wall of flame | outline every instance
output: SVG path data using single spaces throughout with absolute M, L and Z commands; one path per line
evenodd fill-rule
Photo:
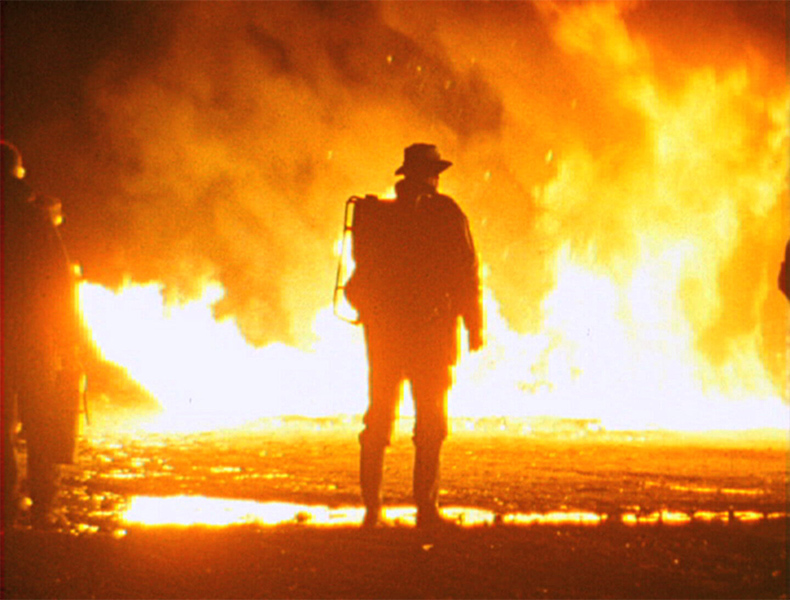
M 170 303 L 210 298 L 209 311 L 221 328 L 234 328 L 261 353 L 278 346 L 309 354 L 323 339 L 316 324 L 331 297 L 343 202 L 349 195 L 389 190 L 406 144 L 432 140 L 453 163 L 442 184 L 467 210 L 485 268 L 491 318 L 502 325 L 491 346 L 519 375 L 505 377 L 516 391 L 499 409 L 508 413 L 581 412 L 627 414 L 638 408 L 648 422 L 660 406 L 681 417 L 659 421 L 680 424 L 723 412 L 709 398 L 743 402 L 748 415 L 787 400 L 787 305 L 775 287 L 788 229 L 788 108 L 784 2 L 458 3 L 334 3 L 274 2 L 38 6 L 37 2 L 4 7 L 3 32 L 5 134 L 22 148 L 34 184 L 65 199 L 64 234 L 90 281 L 118 291 L 125 281 L 155 286 Z M 485 371 L 494 361 L 491 354 L 466 370 Z M 759 422 L 780 419 L 772 408 Z M 222 292 L 206 291 L 207 282 L 217 282 Z M 153 333 L 139 344 L 154 346 Z

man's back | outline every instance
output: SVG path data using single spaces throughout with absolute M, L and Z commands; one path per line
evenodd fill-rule
M 400 199 L 393 201 L 369 201 L 359 207 L 355 222 L 355 257 L 360 280 L 359 285 L 364 288 L 364 296 L 359 307 L 363 317 L 382 318 L 418 325 L 435 318 L 454 319 L 460 314 L 459 299 L 473 283 L 468 281 L 470 274 L 477 266 L 465 216 L 452 199 L 440 194 L 425 194 L 412 201 Z

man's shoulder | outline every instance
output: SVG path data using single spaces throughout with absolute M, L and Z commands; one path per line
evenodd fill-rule
M 431 195 L 429 205 L 433 211 L 440 213 L 444 218 L 453 218 L 461 220 L 466 220 L 466 216 L 464 212 L 455 200 L 446 194 L 436 193 Z
M 431 194 L 431 198 L 436 202 L 442 204 L 457 206 L 457 204 L 451 196 L 441 193 L 436 192 Z
M 430 196 L 430 206 L 436 209 L 442 210 L 462 212 L 461 208 L 453 198 L 448 195 L 440 193 L 432 193 Z

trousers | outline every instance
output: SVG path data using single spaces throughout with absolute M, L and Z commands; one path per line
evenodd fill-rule
M 45 515 L 50 509 L 57 493 L 60 458 L 54 434 L 59 416 L 52 356 L 40 351 L 40 347 L 19 346 L 9 349 L 9 355 L 3 366 L 3 526 L 6 531 L 12 526 L 17 515 L 20 497 L 20 455 L 18 451 L 18 430 L 21 423 L 26 443 L 26 481 L 32 504 L 31 512 L 34 518 Z
M 408 329 L 396 331 L 386 326 L 379 327 L 367 325 L 365 330 L 369 365 L 369 404 L 363 420 L 364 427 L 361 434 L 360 479 L 363 500 L 369 514 L 380 509 L 384 459 L 386 448 L 390 445 L 404 383 L 410 382 L 415 409 L 415 424 L 413 434 L 415 455 L 413 489 L 418 511 L 434 511 L 437 504 L 440 449 L 448 434 L 447 395 L 452 383 L 452 368 L 445 345 L 428 338 L 427 343 L 418 343 L 418 339 L 425 339 L 427 335 L 409 337 Z
M 446 347 L 455 341 L 445 342 L 432 331 L 411 331 L 407 328 L 398 330 L 395 325 L 384 323 L 366 325 L 365 330 L 369 368 L 368 378 L 369 404 L 363 421 L 364 429 L 361 435 L 361 442 L 385 447 L 390 444 L 404 383 L 410 382 L 415 411 L 415 425 L 413 435 L 415 447 L 441 445 L 448 433 L 447 412 L 447 395 L 452 383 L 453 354 Z

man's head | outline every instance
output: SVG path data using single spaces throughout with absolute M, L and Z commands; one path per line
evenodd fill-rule
M 434 180 L 438 182 L 438 178 L 439 174 L 451 166 L 452 162 L 441 159 L 435 144 L 416 143 L 404 149 L 404 164 L 394 173 L 397 175 L 403 175 L 407 178 L 428 181 Z
M 2 163 L 2 170 L 3 178 L 9 177 L 20 180 L 24 178 L 25 174 L 25 170 L 23 166 L 21 155 L 16 147 L 3 139 L 0 143 L 1 152 L 0 159 Z

